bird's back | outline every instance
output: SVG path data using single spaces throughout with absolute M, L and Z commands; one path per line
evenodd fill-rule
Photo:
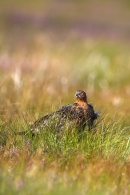
M 91 128 L 95 119 L 97 119 L 98 116 L 94 110 L 92 105 L 90 104 L 88 104 L 87 108 L 82 106 L 77 103 L 73 103 L 75 104 L 69 104 L 65 106 L 64 106 L 60 109 L 50 114 L 46 115 L 35 121 L 33 125 L 32 124 L 31 129 L 36 129 L 40 127 L 41 128 L 42 126 L 43 130 L 45 127 L 49 127 L 53 125 L 59 131 L 61 127 L 63 130 L 63 127 L 66 123 L 70 125 L 71 127 L 72 125 L 74 126 L 82 129 L 82 131 L 85 127 L 87 123 L 90 130 L 90 128 Z
M 77 127 L 82 127 L 82 123 L 83 125 L 85 122 L 85 115 L 84 108 L 76 103 L 72 104 L 69 104 L 65 106 L 61 107 L 62 108 L 50 114 L 46 115 L 35 121 L 33 125 L 31 125 L 31 129 L 34 130 L 34 129 L 38 129 L 39 127 L 44 129 L 46 127 L 50 127 L 52 124 L 59 132 L 59 128 L 63 127 L 66 123 Z

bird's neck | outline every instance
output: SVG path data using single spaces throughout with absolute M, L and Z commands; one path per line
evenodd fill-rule
M 88 104 L 87 101 L 85 101 L 77 100 L 76 103 L 80 106 L 84 107 L 86 110 L 88 108 Z

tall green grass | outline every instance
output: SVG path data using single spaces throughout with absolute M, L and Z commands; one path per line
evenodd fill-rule
M 130 173 L 129 155 L 130 153 L 130 138 L 129 136 L 130 130 L 129 126 L 125 126 L 122 120 L 108 122 L 106 118 L 103 118 L 97 126 L 90 132 L 88 132 L 87 127 L 84 132 L 78 133 L 75 128 L 68 132 L 66 127 L 62 135 L 57 133 L 54 126 L 53 128 L 43 131 L 32 138 L 31 133 L 21 136 L 16 133 L 22 129 L 24 130 L 31 131 L 25 120 L 21 126 L 19 118 L 7 123 L 5 128 L 1 132 L 9 133 L 8 138 L 5 136 L 6 142 L 1 147 L 1 155 L 0 159 L 1 163 L 1 194 L 54 194 L 59 193 L 63 194 L 67 193 L 74 194 L 118 194 L 129 193 L 130 188 L 128 180 Z

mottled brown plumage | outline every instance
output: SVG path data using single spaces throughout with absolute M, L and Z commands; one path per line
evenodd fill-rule
M 84 130 L 85 126 L 87 125 L 89 129 L 89 131 L 92 127 L 95 119 L 97 119 L 99 115 L 98 116 L 98 112 L 95 112 L 93 106 L 87 102 L 87 97 L 85 92 L 81 90 L 78 90 L 75 95 L 76 97 L 76 102 L 72 104 L 69 104 L 65 106 L 61 107 L 62 108 L 52 113 L 42 117 L 34 122 L 32 126 L 31 124 L 31 131 L 34 132 L 39 132 L 39 129 L 43 129 L 44 131 L 44 128 L 49 127 L 54 125 L 55 129 L 58 131 L 64 130 L 64 126 L 67 124 L 67 125 L 70 129 L 72 126 L 78 128 L 79 131 Z
M 30 126 L 32 135 L 34 135 L 49 128 L 51 130 L 53 129 L 57 131 L 57 132 L 61 132 L 65 130 L 66 126 L 70 131 L 73 127 L 79 131 L 83 131 L 87 124 L 89 131 L 93 126 L 94 121 L 100 116 L 98 115 L 101 112 L 99 111 L 94 111 L 94 109 L 92 105 L 87 102 L 87 97 L 85 92 L 81 90 L 78 90 L 75 95 L 76 97 L 76 102 L 72 104 L 69 104 L 60 108 L 60 109 L 50 114 L 44 116 L 37 120 Z M 16 134 L 21 135 L 25 135 L 29 132 L 27 131 L 23 131 L 25 132 L 19 132 Z

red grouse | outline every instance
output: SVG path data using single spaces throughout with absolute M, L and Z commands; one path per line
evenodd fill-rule
M 70 129 L 71 127 L 75 127 L 80 131 L 84 130 L 87 124 L 89 130 L 91 130 L 92 127 L 94 122 L 99 116 L 98 114 L 101 112 L 97 111 L 94 111 L 94 109 L 92 105 L 87 102 L 87 97 L 85 92 L 81 90 L 77 90 L 75 95 L 76 97 L 76 102 L 72 104 L 69 104 L 60 108 L 60 109 L 52 113 L 42 117 L 34 122 L 31 126 L 31 129 L 32 133 L 39 132 L 40 130 L 44 130 L 46 128 L 55 128 L 59 133 L 59 131 L 63 131 L 66 125 Z

